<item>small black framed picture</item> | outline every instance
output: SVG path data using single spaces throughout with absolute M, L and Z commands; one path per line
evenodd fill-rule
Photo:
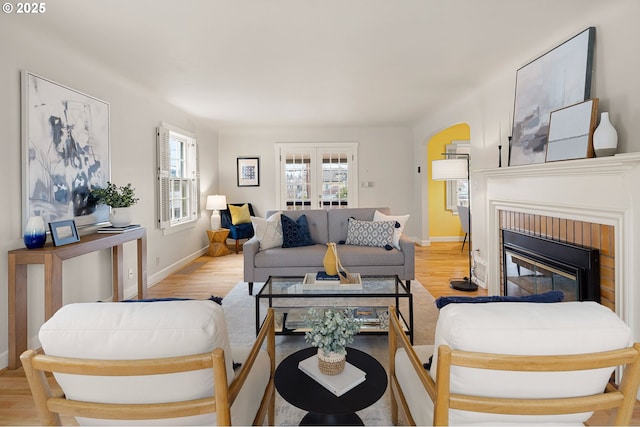
M 50 222 L 49 225 L 54 246 L 60 246 L 79 241 L 80 240 L 75 222 L 74 220 L 62 220 L 64 221 Z
M 237 186 L 242 187 L 259 186 L 259 157 L 237 157 Z

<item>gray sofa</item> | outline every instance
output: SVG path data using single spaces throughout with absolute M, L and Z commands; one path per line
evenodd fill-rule
M 283 211 L 283 214 L 295 220 L 304 214 L 308 219 L 310 234 L 316 245 L 290 248 L 277 247 L 259 251 L 259 241 L 254 237 L 243 244 L 244 262 L 244 280 L 248 282 L 249 294 L 253 294 L 253 282 L 265 282 L 269 276 L 303 276 L 307 273 L 323 270 L 323 259 L 327 249 L 326 243 L 345 241 L 347 236 L 347 224 L 350 217 L 361 220 L 372 220 L 376 210 L 386 215 L 390 215 L 390 208 L 347 208 L 343 209 Z M 398 275 L 404 281 L 410 290 L 410 281 L 415 278 L 415 265 L 414 261 L 415 251 L 414 243 L 403 235 L 400 240 L 400 250 L 394 248 L 390 250 L 379 247 L 360 246 L 337 244 L 338 254 L 343 265 L 349 272 L 367 275 Z M 265 214 L 267 218 L 277 211 L 269 211 Z

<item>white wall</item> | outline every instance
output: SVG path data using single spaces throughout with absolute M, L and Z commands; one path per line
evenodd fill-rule
M 7 366 L 7 250 L 24 247 L 21 236 L 22 221 L 21 204 L 23 193 L 21 188 L 20 71 L 26 70 L 110 103 L 111 155 L 111 179 L 118 184 L 132 183 L 141 201 L 133 207 L 134 220 L 148 229 L 148 272 L 150 284 L 198 254 L 207 245 L 206 232 L 209 216 L 203 209 L 203 217 L 194 228 L 167 236 L 156 228 L 156 170 L 155 129 L 162 120 L 195 133 L 200 144 L 202 191 L 204 195 L 217 191 L 217 131 L 201 121 L 173 107 L 153 94 L 110 72 L 91 58 L 80 56 L 52 37 L 23 30 L 17 20 L 4 19 L 0 26 L 0 86 L 2 93 L 0 100 L 0 120 L 3 154 L 0 158 L 0 174 L 4 187 L 0 217 L 0 255 L 0 282 L 0 367 Z M 64 303 L 111 299 L 111 268 L 110 251 L 106 250 L 64 262 Z M 29 325 L 30 345 L 38 344 L 33 340 L 43 319 L 42 266 L 31 266 L 29 270 Z M 135 243 L 127 243 L 125 247 L 125 271 L 135 267 Z M 127 281 L 125 295 L 130 296 L 135 293 L 136 277 Z
M 359 207 L 389 206 L 393 214 L 403 214 L 408 213 L 412 215 L 405 230 L 408 236 L 417 236 L 419 219 L 416 213 L 411 210 L 413 205 L 413 189 L 416 172 L 412 167 L 413 141 L 410 128 L 394 127 L 390 128 L 304 129 L 221 130 L 219 136 L 220 191 L 227 196 L 228 203 L 251 202 L 257 210 L 256 215 L 263 216 L 267 210 L 276 208 L 275 143 L 336 142 L 358 142 L 359 186 L 362 181 L 372 181 L 375 186 L 368 188 L 358 187 Z M 236 187 L 236 160 L 238 156 L 260 156 L 260 187 Z
M 497 168 L 499 130 L 502 126 L 503 166 L 508 165 L 508 148 L 505 131 L 508 127 L 509 113 L 513 108 L 516 70 L 557 45 L 590 26 L 596 26 L 596 37 L 592 89 L 591 96 L 600 98 L 600 111 L 609 111 L 619 136 L 619 152 L 640 152 L 640 80 L 634 70 L 640 69 L 640 50 L 635 46 L 640 37 L 640 28 L 636 22 L 640 12 L 640 2 L 633 0 L 617 0 L 608 2 L 598 14 L 582 15 L 577 11 L 574 21 L 552 33 L 531 35 L 540 39 L 537 51 L 523 52 L 518 58 L 505 58 L 503 71 L 495 75 L 493 79 L 470 93 L 463 99 L 454 100 L 437 114 L 427 117 L 413 128 L 415 144 L 416 162 L 426 170 L 426 146 L 431 136 L 455 123 L 466 122 L 471 126 L 471 181 L 473 220 L 473 246 L 483 253 L 487 250 L 485 228 L 485 191 L 480 182 L 474 179 L 474 171 Z M 422 213 L 420 232 L 423 240 L 428 240 L 429 220 L 427 214 L 428 197 L 416 198 L 416 209 Z M 416 194 L 426 194 L 427 188 L 426 182 L 427 174 L 423 174 L 417 185 Z

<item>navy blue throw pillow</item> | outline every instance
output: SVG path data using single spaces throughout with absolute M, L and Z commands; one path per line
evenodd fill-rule
M 164 298 L 153 298 L 143 299 L 125 300 L 119 301 L 122 302 L 156 302 L 177 301 L 181 301 L 192 300 L 192 298 L 169 297 L 168 297 Z
M 192 298 L 169 297 L 164 298 L 156 298 L 136 300 L 124 300 L 119 302 L 155 302 L 176 301 L 181 301 L 192 300 Z M 207 299 L 221 305 L 222 303 L 223 297 L 220 297 L 212 295 Z
M 426 363 L 423 363 L 423 366 L 425 370 L 430 371 L 432 365 L 433 359 L 433 355 L 431 355 Z
M 310 246 L 315 244 L 310 235 L 308 221 L 305 214 L 302 215 L 295 221 L 283 214 L 281 218 L 283 237 L 283 242 L 282 247 L 285 248 L 306 246 Z
M 480 303 L 503 302 L 522 302 L 545 303 L 549 303 L 562 302 L 564 298 L 563 292 L 555 290 L 544 293 L 525 296 L 481 296 L 477 297 L 455 296 L 449 296 L 439 297 L 435 302 L 438 309 L 439 309 L 451 303 Z

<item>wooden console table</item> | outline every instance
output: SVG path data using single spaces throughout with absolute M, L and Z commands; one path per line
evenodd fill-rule
M 137 239 L 138 299 L 146 298 L 147 289 L 146 256 L 146 230 L 142 228 L 120 234 L 91 234 L 82 236 L 79 242 L 57 247 L 48 244 L 39 249 L 16 249 L 8 252 L 8 328 L 9 342 L 8 369 L 17 369 L 20 365 L 19 356 L 27 349 L 28 337 L 27 269 L 29 264 L 44 264 L 44 302 L 45 320 L 49 319 L 62 305 L 62 261 L 107 248 L 112 248 L 113 301 L 123 300 L 124 279 L 123 256 L 123 244 Z

